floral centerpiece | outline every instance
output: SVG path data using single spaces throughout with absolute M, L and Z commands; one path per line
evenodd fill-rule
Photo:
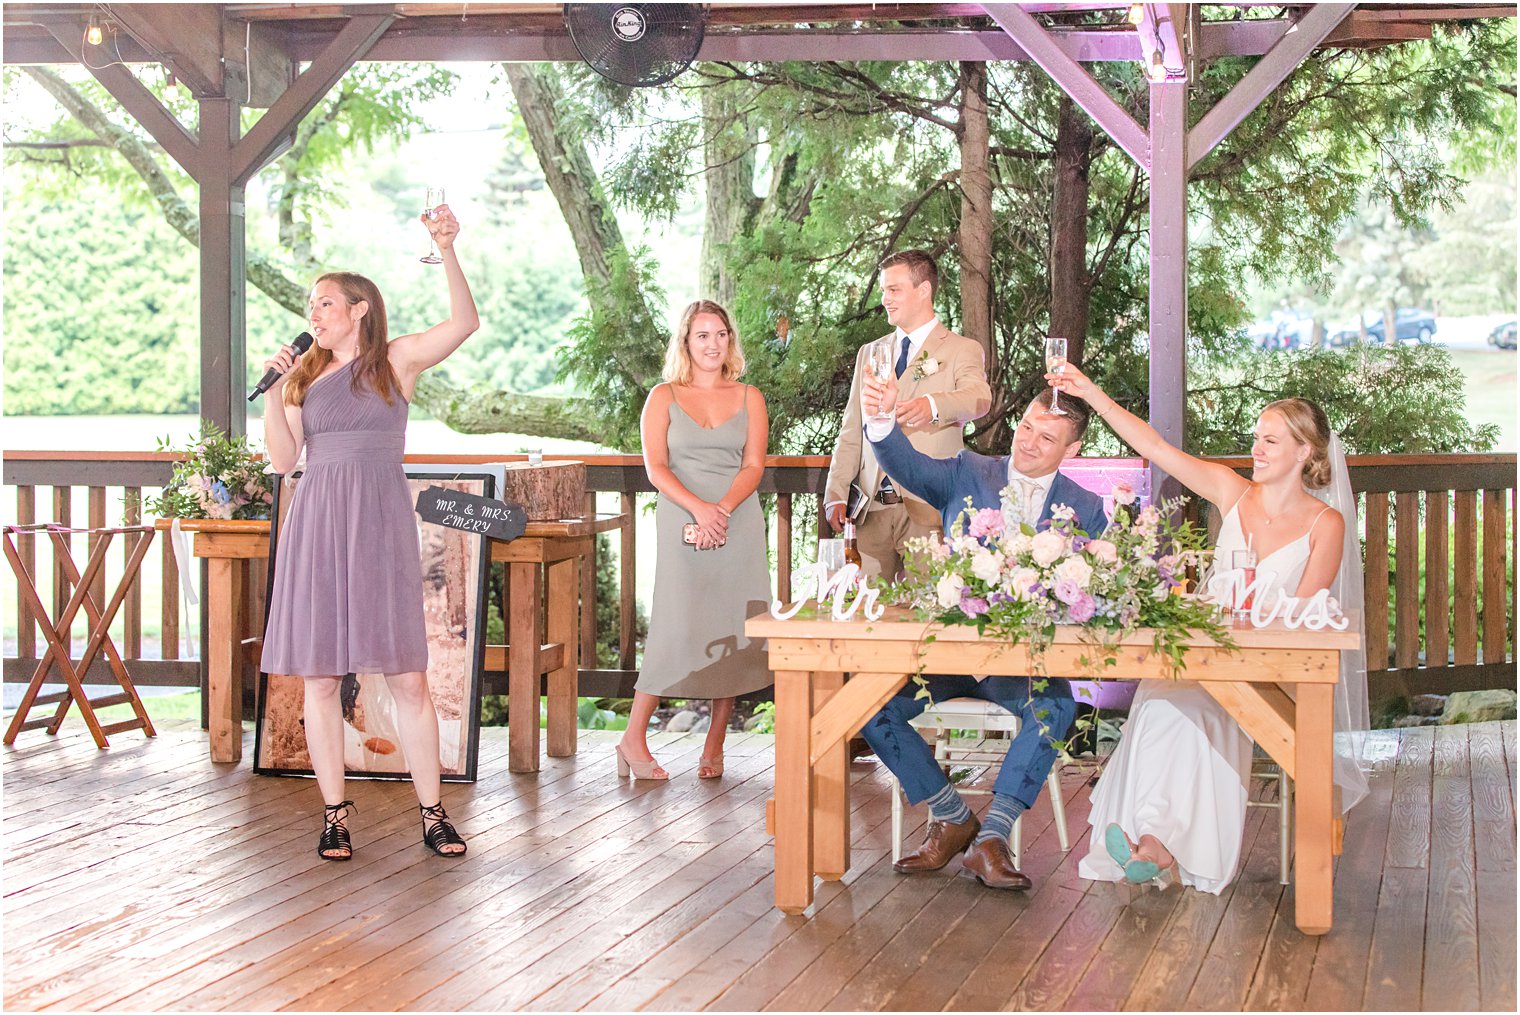
M 210 422 L 203 422 L 200 437 L 186 449 L 174 449 L 167 438 L 160 439 L 158 450 L 184 454 L 186 458 L 175 466 L 170 483 L 164 487 L 161 496 L 147 499 L 148 510 L 157 516 L 190 519 L 232 519 L 245 520 L 268 519 L 272 505 L 274 476 L 250 446 L 246 437 L 230 437 Z
M 1044 675 L 1043 657 L 1059 625 L 1077 625 L 1096 652 L 1083 658 L 1088 673 L 1061 676 L 1096 676 L 1117 662 L 1119 641 L 1140 628 L 1154 631 L 1153 651 L 1167 658 L 1175 672 L 1184 669 L 1187 641 L 1201 634 L 1230 649 L 1235 645 L 1213 602 L 1186 593 L 1186 571 L 1205 568 L 1211 556 L 1205 533 L 1190 522 L 1171 522 L 1183 498 L 1137 509 L 1133 491 L 1122 484 L 1115 488 L 1113 518 L 1105 532 L 1093 537 L 1075 527 L 1073 510 L 1057 505 L 1049 529 L 1038 531 L 1026 524 L 1010 527 L 999 509 L 965 510 L 947 538 L 920 537 L 907 542 L 906 576 L 890 589 L 893 599 L 948 625 L 971 625 L 1011 644 L 1027 644 L 1037 674 Z

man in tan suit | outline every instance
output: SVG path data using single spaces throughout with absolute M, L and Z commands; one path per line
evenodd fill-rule
M 922 250 L 905 250 L 887 257 L 880 264 L 883 307 L 895 331 L 882 339 L 892 343 L 899 395 L 895 413 L 897 424 L 917 450 L 934 458 L 952 458 L 964 448 L 963 425 L 984 415 L 992 405 L 981 346 L 948 330 L 936 317 L 932 303 L 938 287 L 938 269 L 932 257 Z M 908 538 L 929 534 L 940 527 L 939 511 L 919 498 L 897 490 L 878 464 L 869 443 L 864 440 L 860 393 L 863 376 L 869 372 L 868 354 L 874 342 L 858 350 L 851 389 L 824 490 L 826 518 L 837 533 L 843 527 L 852 482 L 869 500 L 864 514 L 857 517 L 857 543 L 867 575 L 894 578 L 902 568 L 901 548 Z

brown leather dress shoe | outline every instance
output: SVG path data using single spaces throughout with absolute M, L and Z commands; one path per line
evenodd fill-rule
M 1024 891 L 1032 887 L 1032 881 L 1016 869 L 1007 843 L 1001 839 L 990 839 L 971 844 L 963 858 L 962 865 L 963 871 L 990 888 L 1005 890 Z
M 925 838 L 918 850 L 902 857 L 893 864 L 894 870 L 903 873 L 919 873 L 939 870 L 946 866 L 951 859 L 963 852 L 979 831 L 979 821 L 974 815 L 967 823 L 955 824 L 930 820 Z

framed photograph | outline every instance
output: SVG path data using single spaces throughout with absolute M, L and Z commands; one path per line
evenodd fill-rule
M 427 679 L 439 720 L 440 767 L 445 782 L 474 782 L 476 777 L 481 687 L 484 661 L 489 545 L 483 537 L 417 519 L 429 661 Z M 343 676 L 344 764 L 350 778 L 408 778 L 396 728 L 393 703 L 383 674 L 351 673 Z M 313 775 L 303 728 L 304 691 L 301 677 L 260 672 L 253 771 L 267 775 Z M 500 470 L 489 466 L 454 467 L 418 464 L 405 466 L 414 504 L 419 492 L 431 486 L 493 498 L 501 488 Z M 277 487 L 269 557 L 270 598 L 280 549 L 279 532 L 300 478 L 296 472 Z

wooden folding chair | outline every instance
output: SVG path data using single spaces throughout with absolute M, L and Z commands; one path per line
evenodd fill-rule
M 108 734 L 141 728 L 149 738 L 157 735 L 108 630 L 139 570 L 155 533 L 152 525 L 96 529 L 72 529 L 54 524 L 4 526 L 4 552 L 16 577 L 19 591 L 38 620 L 48 645 L 2 741 L 11 746 L 20 731 L 45 727 L 50 734 L 56 735 L 72 703 L 76 702 L 98 748 L 106 748 Z M 74 590 L 56 620 L 52 620 L 16 547 L 15 538 L 33 538 L 44 532 L 53 540 L 55 558 Z M 89 591 L 101 572 L 114 536 L 136 534 L 137 539 L 114 594 L 102 610 Z M 121 692 L 92 700 L 86 697 L 82 679 L 103 650 Z M 70 632 L 73 621 L 82 607 L 94 626 L 76 669 L 71 658 Z M 67 537 L 75 532 L 99 537 L 82 572 L 75 567 Z M 102 726 L 93 710 L 115 704 L 130 704 L 136 718 Z M 39 693 L 55 664 L 61 671 L 65 690 L 45 695 Z M 56 704 L 57 708 L 49 718 L 27 719 L 32 706 Z

